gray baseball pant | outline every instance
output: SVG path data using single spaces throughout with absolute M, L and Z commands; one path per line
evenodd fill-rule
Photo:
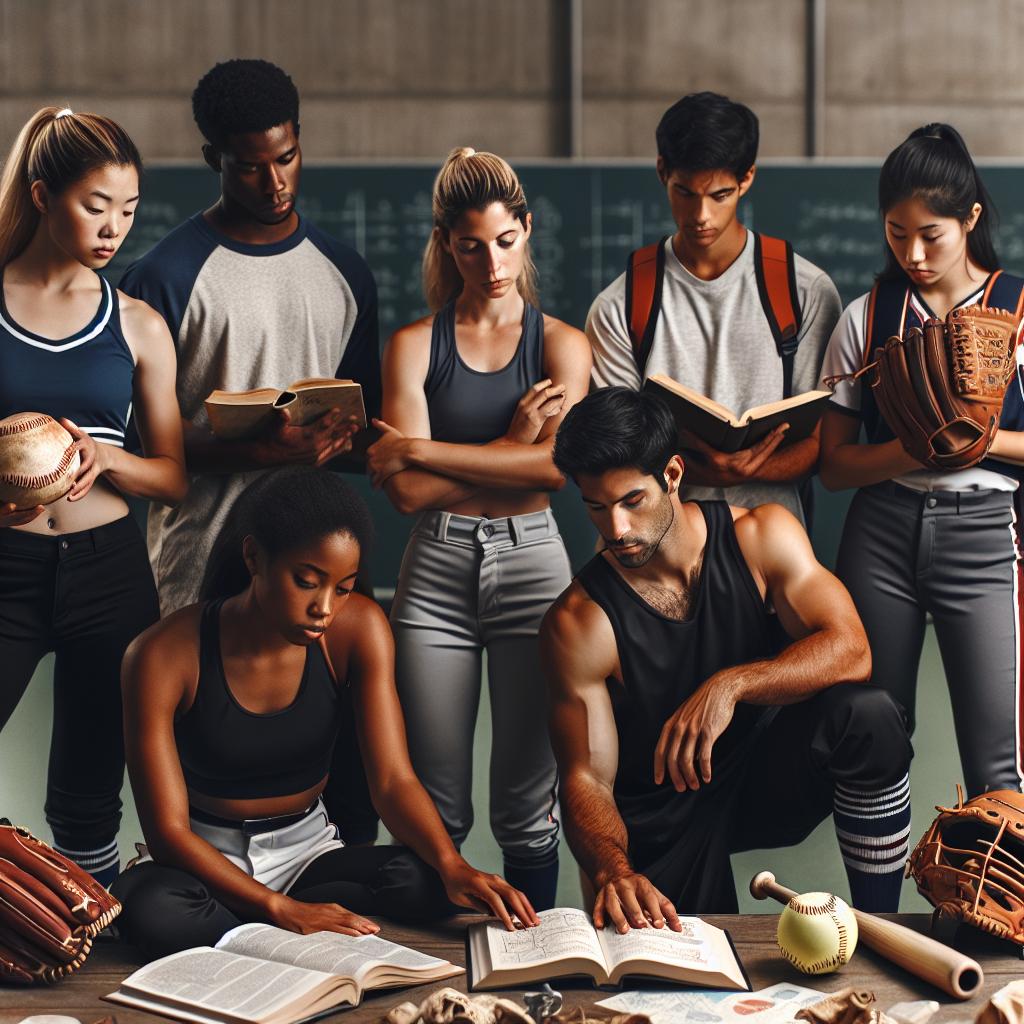
M 1023 778 L 1021 764 L 1021 560 L 1012 493 L 989 490 L 954 492 L 918 492 L 889 481 L 859 490 L 853 500 L 844 527 L 836 572 L 850 591 L 867 632 L 873 659 L 872 683 L 887 689 L 906 709 L 913 730 L 917 674 L 924 637 L 926 612 L 931 614 L 947 680 L 965 785 L 972 796 L 989 789 L 1021 790 Z
M 539 658 L 538 631 L 543 614 L 572 580 L 568 559 L 552 513 L 547 511 L 491 520 L 436 511 L 423 513 L 415 525 L 403 559 L 390 619 L 396 642 L 396 674 L 414 768 L 430 794 L 457 846 L 463 842 L 472 827 L 472 744 L 480 695 L 482 654 L 486 649 L 492 718 L 490 774 L 490 823 L 507 865 L 528 868 L 557 858 L 558 833 L 556 768 L 548 736 L 545 686 Z

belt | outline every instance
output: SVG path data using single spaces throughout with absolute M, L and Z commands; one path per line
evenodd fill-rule
M 427 534 L 444 543 L 475 547 L 485 544 L 507 546 L 515 546 L 557 535 L 558 529 L 550 508 L 541 511 L 513 516 L 490 519 L 482 517 L 460 515 L 444 511 L 430 511 L 422 514 L 416 524 L 416 531 Z
M 189 810 L 190 818 L 204 824 L 237 830 L 247 835 L 254 835 L 282 829 L 303 820 L 317 805 L 318 801 L 305 810 L 291 814 L 262 818 L 238 820 L 222 817 L 190 805 Z

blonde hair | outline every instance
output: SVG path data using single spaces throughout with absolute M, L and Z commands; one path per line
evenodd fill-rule
M 494 203 L 500 203 L 525 226 L 528 207 L 524 191 L 518 177 L 506 161 L 493 153 L 476 151 L 467 146 L 451 150 L 435 180 L 432 199 L 433 222 L 434 227 L 424 253 L 422 267 L 424 293 L 430 310 L 436 313 L 462 290 L 463 282 L 452 256 L 444 247 L 439 236 L 449 231 L 466 211 L 484 209 Z M 528 240 L 525 245 L 523 267 L 516 284 L 524 300 L 538 306 L 536 271 Z
M 30 186 L 37 180 L 42 181 L 50 194 L 56 195 L 92 170 L 113 164 L 120 166 L 133 165 L 141 176 L 142 161 L 137 148 L 124 130 L 109 118 L 89 113 L 74 113 L 70 109 L 48 106 L 37 111 L 22 128 L 9 154 L 0 177 L 0 268 L 22 253 L 31 240 L 40 221 L 40 214 L 32 200 Z

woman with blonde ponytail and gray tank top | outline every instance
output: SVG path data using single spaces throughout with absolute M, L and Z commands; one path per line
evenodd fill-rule
M 124 767 L 119 670 L 127 643 L 158 618 L 157 598 L 145 545 L 123 495 L 175 503 L 186 491 L 181 425 L 174 389 L 175 353 L 165 322 L 146 305 L 121 294 L 96 273 L 112 259 L 130 227 L 139 196 L 141 160 L 133 142 L 117 124 L 104 117 L 49 106 L 37 112 L 22 129 L 3 170 L 0 195 L 0 418 L 27 411 L 46 413 L 64 423 L 78 446 L 82 465 L 68 495 L 48 505 L 24 510 L 0 504 L 0 729 L 8 722 L 43 654 L 54 651 L 54 718 L 45 809 L 56 847 L 108 885 L 118 870 L 117 836 Z M 133 410 L 144 455 L 124 451 L 124 433 Z
M 458 846 L 474 821 L 471 796 L 473 734 L 480 693 L 482 654 L 486 649 L 492 717 L 490 825 L 503 853 L 506 879 L 526 893 L 536 910 L 554 905 L 558 867 L 557 779 L 546 724 L 546 700 L 537 644 L 538 627 L 548 606 L 571 581 L 568 561 L 547 496 L 565 482 L 550 458 L 556 429 L 567 410 L 586 393 L 591 363 L 589 343 L 580 331 L 539 311 L 529 241 L 532 223 L 524 192 L 512 168 L 501 157 L 464 148 L 452 151 L 438 174 L 433 191 L 434 228 L 423 259 L 424 289 L 433 314 L 397 330 L 384 352 L 381 438 L 368 452 L 370 475 L 402 513 L 418 515 L 403 561 L 391 617 L 396 643 L 396 672 L 414 766 Z

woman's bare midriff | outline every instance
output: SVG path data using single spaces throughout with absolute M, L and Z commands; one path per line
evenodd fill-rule
M 65 496 L 49 504 L 40 515 L 28 524 L 10 529 L 47 536 L 53 536 L 92 529 L 125 517 L 129 512 L 129 507 L 121 494 L 99 477 L 86 496 L 78 501 L 72 502 Z
M 188 793 L 190 805 L 208 813 L 224 818 L 237 821 L 275 817 L 299 813 L 310 807 L 322 793 L 327 781 L 326 775 L 319 783 L 298 794 L 275 797 L 243 799 L 220 798 L 199 793 L 189 789 Z
M 480 493 L 464 501 L 450 505 L 444 510 L 454 514 L 495 519 L 531 513 L 546 510 L 550 504 L 547 494 L 543 492 L 528 492 L 505 490 L 493 490 Z

